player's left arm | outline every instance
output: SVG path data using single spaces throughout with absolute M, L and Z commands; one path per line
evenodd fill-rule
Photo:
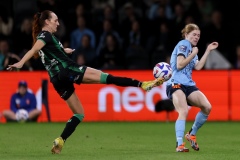
M 204 54 L 200 60 L 201 61 L 197 61 L 195 64 L 195 69 L 197 70 L 201 70 L 204 66 L 206 62 L 207 58 L 209 54 L 212 50 L 217 48 L 218 46 L 218 42 L 213 42 L 209 44 Z

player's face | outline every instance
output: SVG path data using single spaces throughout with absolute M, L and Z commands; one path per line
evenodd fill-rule
M 200 38 L 200 30 L 194 30 L 190 32 L 191 33 L 186 34 L 185 38 L 187 39 L 185 40 L 191 41 L 189 42 L 193 45 L 191 46 L 196 46 Z
M 57 27 L 59 26 L 59 23 L 57 15 L 55 13 L 51 13 L 51 19 L 48 20 L 48 25 L 49 27 L 53 33 L 57 31 Z

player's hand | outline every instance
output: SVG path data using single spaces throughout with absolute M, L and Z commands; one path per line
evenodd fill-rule
M 209 44 L 207 48 L 207 49 L 211 51 L 212 50 L 217 48 L 219 44 L 217 43 L 219 42 L 213 42 Z
M 8 65 L 7 71 L 8 70 L 10 71 L 15 68 L 19 69 L 22 68 L 23 64 L 20 62 L 18 62 L 12 65 Z
M 71 54 L 76 50 L 74 49 L 68 48 L 64 48 L 65 53 L 70 54 Z
M 197 55 L 198 51 L 198 47 L 193 47 L 192 50 L 192 54 Z

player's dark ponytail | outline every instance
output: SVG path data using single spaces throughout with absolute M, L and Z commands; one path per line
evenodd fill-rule
M 52 18 L 51 17 L 51 11 L 47 10 L 44 10 L 46 11 L 36 13 L 33 18 L 32 32 L 33 44 L 34 45 L 37 40 L 37 37 L 38 35 L 41 31 L 45 24 L 45 20 L 48 19 Z M 38 53 L 35 53 L 34 57 L 38 57 Z

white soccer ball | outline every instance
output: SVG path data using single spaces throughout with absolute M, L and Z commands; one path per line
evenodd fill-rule
M 172 69 L 170 65 L 168 63 L 164 62 L 160 62 L 156 64 L 153 69 L 153 76 L 156 78 L 164 78 L 165 81 L 167 81 L 171 78 L 172 74 Z
M 27 111 L 24 109 L 19 109 L 16 113 L 16 117 L 17 121 L 26 121 L 27 120 L 29 116 Z

